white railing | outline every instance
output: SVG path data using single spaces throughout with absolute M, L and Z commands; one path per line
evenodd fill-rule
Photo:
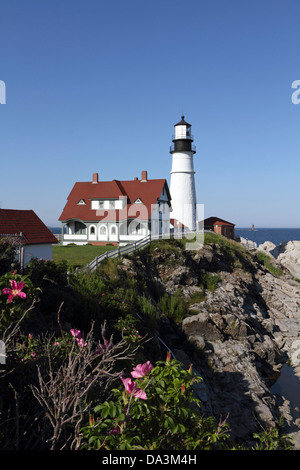
M 87 240 L 87 235 L 85 234 L 64 234 L 64 240 Z
M 91 271 L 96 269 L 97 267 L 104 259 L 120 257 L 124 255 L 130 254 L 140 249 L 145 247 L 153 241 L 157 240 L 170 239 L 170 232 L 160 234 L 151 234 L 135 242 L 130 243 L 124 246 L 118 246 L 115 250 L 108 251 L 97 257 L 90 263 L 85 267 Z M 203 231 L 195 231 L 188 232 L 185 236 L 189 233 L 194 235 L 201 234 L 207 231 Z M 177 237 L 178 239 L 183 238 L 184 234 L 181 233 L 177 235 L 177 233 L 173 234 L 175 240 Z
M 113 250 L 108 251 L 97 257 L 93 261 L 87 265 L 87 270 L 94 271 L 101 262 L 106 259 L 120 257 L 124 255 L 132 253 L 139 249 L 146 247 L 150 242 L 155 240 L 162 239 L 164 235 L 153 235 L 150 234 L 144 238 L 132 243 L 128 244 L 124 246 L 120 246 Z
M 115 250 L 108 251 L 97 257 L 90 263 L 85 268 L 93 272 L 103 260 L 110 258 L 122 257 L 124 255 L 130 254 L 140 249 L 145 247 L 153 241 L 163 239 L 170 239 L 170 232 L 165 234 L 151 234 L 135 242 L 130 243 L 124 246 L 118 246 Z M 251 250 L 255 250 L 257 247 L 256 243 L 247 239 L 239 242 Z M 195 234 L 193 235 L 208 233 L 215 233 L 211 230 L 201 230 L 199 231 L 194 231 L 188 232 L 190 235 Z M 174 239 L 181 238 L 185 235 L 181 234 L 177 237 L 175 233 L 174 235 L 173 233 Z
M 119 238 L 120 242 L 137 241 L 139 241 L 143 235 L 144 234 L 134 234 L 124 235 L 120 234 Z M 145 235 L 144 236 L 145 238 Z

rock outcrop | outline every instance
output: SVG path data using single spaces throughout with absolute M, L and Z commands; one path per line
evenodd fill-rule
M 289 241 L 281 244 L 277 246 L 273 243 L 267 240 L 266 242 L 258 246 L 258 250 L 266 252 L 273 257 L 296 278 L 300 278 L 300 241 Z
M 165 318 L 162 322 L 159 334 L 178 359 L 188 366 L 192 362 L 194 368 L 203 380 L 197 387 L 196 391 L 202 402 L 204 412 L 221 420 L 226 419 L 230 426 L 232 438 L 250 443 L 253 433 L 277 424 L 281 416 L 285 417 L 285 433 L 292 433 L 295 438 L 295 448 L 300 449 L 300 430 L 291 415 L 289 403 L 284 397 L 273 394 L 270 389 L 278 376 L 282 366 L 289 358 L 296 367 L 300 365 L 300 284 L 296 282 L 291 274 L 287 271 L 280 277 L 275 277 L 258 262 L 255 255 L 232 241 L 232 247 L 223 247 L 216 244 L 205 245 L 200 251 L 165 251 L 158 247 L 153 251 L 150 268 L 142 257 L 137 257 L 131 270 L 139 269 L 144 277 L 151 276 L 151 280 L 171 296 L 180 291 L 181 296 L 188 304 L 188 313 L 179 326 Z M 216 277 L 212 289 L 204 283 L 204 274 Z M 270 253 L 275 247 L 265 245 L 265 249 Z M 178 331 L 178 327 L 184 333 L 185 341 Z M 296 252 L 295 248 L 289 249 L 289 253 Z

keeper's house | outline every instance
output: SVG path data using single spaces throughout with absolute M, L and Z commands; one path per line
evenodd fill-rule
M 161 234 L 168 235 L 170 231 L 170 194 L 166 179 L 148 179 L 146 171 L 142 171 L 141 179 L 136 178 L 128 181 L 99 181 L 98 173 L 94 173 L 91 182 L 76 182 L 68 197 L 67 202 L 59 219 L 62 223 L 62 244 L 104 244 L 111 243 L 115 245 L 124 245 L 138 240 L 150 234 Z

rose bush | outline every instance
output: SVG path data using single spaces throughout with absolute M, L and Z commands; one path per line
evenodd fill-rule
M 34 288 L 33 284 L 28 276 L 20 275 L 15 271 L 12 273 L 7 273 L 0 277 L 0 332 L 3 334 L 8 327 L 18 322 L 24 313 L 30 306 L 34 300 L 38 297 L 39 289 Z
M 204 418 L 201 413 L 200 401 L 196 397 L 192 385 L 202 380 L 190 370 L 185 370 L 180 362 L 170 358 L 168 353 L 166 361 L 158 361 L 154 367 L 149 361 L 138 365 L 132 370 L 131 374 L 137 381 L 120 376 L 123 387 L 113 389 L 114 399 L 97 405 L 94 410 L 94 415 L 90 417 L 88 425 L 83 428 L 83 433 L 85 440 L 83 448 L 92 449 L 128 450 L 137 449 L 171 449 L 184 450 L 217 448 L 219 443 L 228 437 L 226 424 L 218 424 L 211 418 Z

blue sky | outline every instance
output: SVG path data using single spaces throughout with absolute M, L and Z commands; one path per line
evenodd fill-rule
M 33 209 L 47 225 L 56 226 L 67 197 L 75 182 L 91 180 L 93 172 L 98 172 L 101 180 L 132 179 L 146 169 L 150 178 L 166 178 L 170 182 L 171 158 L 169 151 L 175 124 L 183 113 L 192 126 L 197 152 L 194 158 L 197 202 L 204 205 L 205 217 L 215 215 L 231 221 L 239 227 L 300 227 L 299 200 L 300 154 L 300 106 L 292 103 L 292 81 L 300 80 L 299 29 L 300 0 L 82 0 L 0 0 L 0 79 L 6 83 L 6 105 L 0 105 L 0 204 L 2 208 Z

